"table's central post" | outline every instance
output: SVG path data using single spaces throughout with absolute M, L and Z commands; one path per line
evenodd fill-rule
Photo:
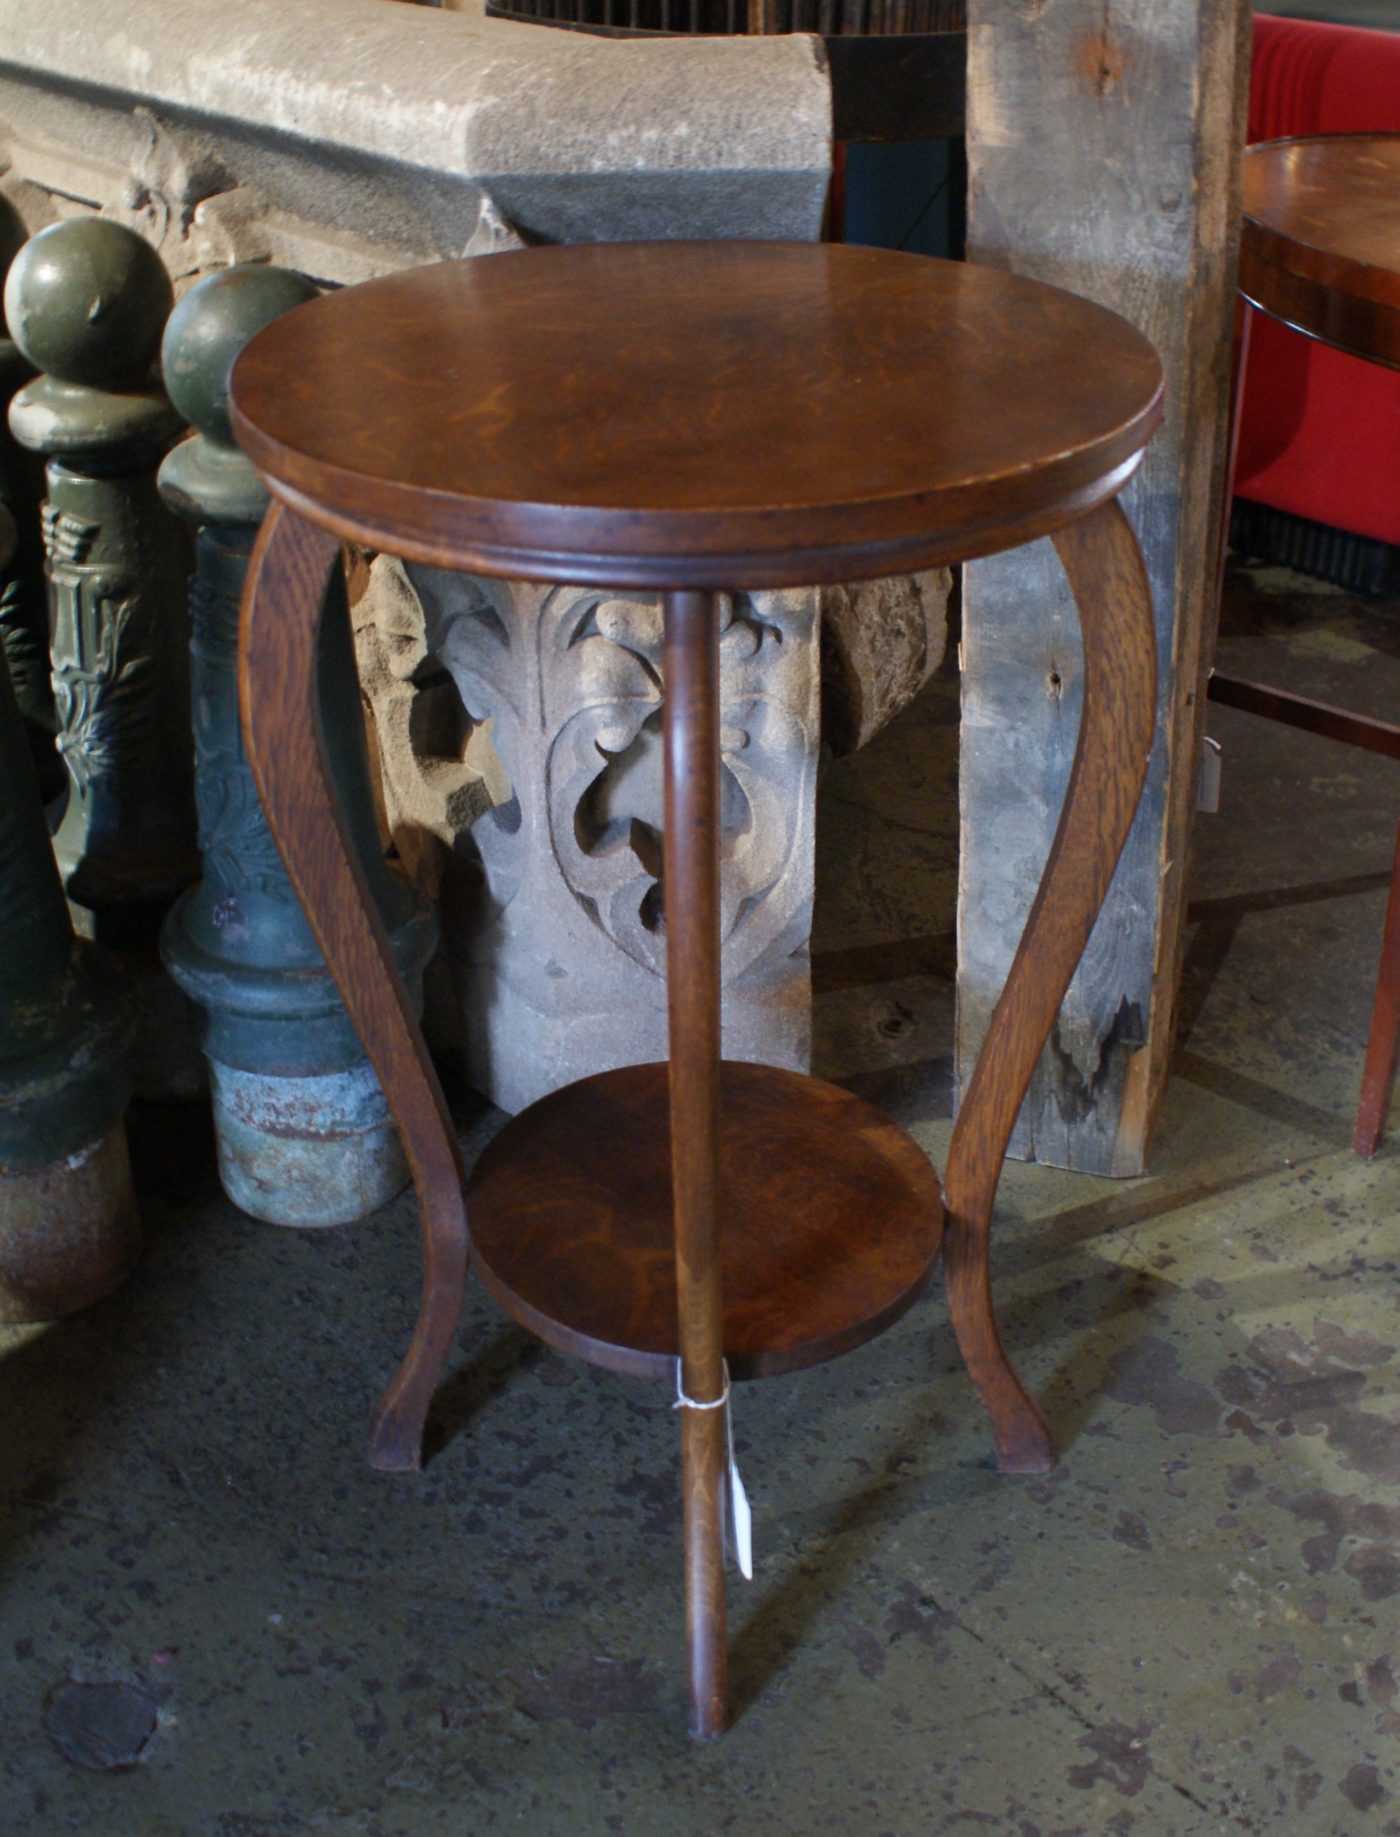
M 670 1054 L 670 1118 L 682 1393 L 690 1406 L 717 1404 L 724 1392 L 722 1292 L 716 1218 L 720 1039 L 719 672 L 717 608 L 711 593 L 675 592 L 665 595 L 664 706 L 665 758 L 664 879 Z M 688 1639 L 692 1729 L 698 1736 L 719 1734 L 725 1721 L 725 1617 L 723 1564 L 724 1408 L 685 1407 L 681 1410 Z

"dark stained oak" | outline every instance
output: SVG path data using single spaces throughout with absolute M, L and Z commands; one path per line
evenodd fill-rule
M 1261 143 L 1246 150 L 1243 172 L 1243 222 L 1239 287 L 1248 301 L 1299 331 L 1359 357 L 1400 368 L 1400 135 L 1311 137 Z
M 593 245 L 532 250 L 405 271 L 306 305 L 265 328 L 240 355 L 232 381 L 233 426 L 275 495 L 326 528 L 422 561 L 510 576 L 617 587 L 748 588 L 872 577 L 988 553 L 1044 533 L 1120 490 L 1161 414 L 1161 366 L 1150 343 L 1114 314 L 1063 292 L 997 271 L 852 246 L 738 243 Z
M 1400 726 L 1254 681 L 1214 672 L 1209 681 L 1209 698 L 1321 736 L 1354 745 L 1393 759 L 1400 759 Z
M 446 1105 L 395 964 L 391 944 L 367 886 L 331 775 L 316 689 L 317 641 L 331 570 L 341 564 L 340 542 L 274 504 L 267 513 L 249 568 L 240 628 L 239 695 L 248 757 L 273 836 L 393 1113 L 421 1204 L 425 1263 L 420 1315 L 408 1353 L 376 1412 L 368 1449 L 371 1464 L 387 1472 L 418 1468 L 426 1414 L 450 1348 L 464 1294 L 468 1234 L 461 1192 L 463 1173 Z
M 668 1007 L 667 1130 L 671 1181 L 662 1221 L 669 1226 L 675 1293 L 668 1313 L 676 1324 L 680 1394 L 694 1405 L 711 1406 L 724 1399 L 724 1303 L 719 1231 L 721 975 L 720 894 L 720 736 L 718 610 L 710 594 L 673 591 L 664 599 L 663 704 L 664 788 L 663 857 Z M 682 1413 L 682 1479 L 692 1731 L 705 1738 L 723 1731 L 726 1714 L 726 1615 L 723 1572 L 726 1418 L 718 1407 L 685 1407 Z M 566 1221 L 563 1236 L 577 1239 L 583 1221 L 576 1216 Z M 611 1136 L 610 1153 L 634 1138 L 626 1131 Z M 534 1150 L 528 1146 L 523 1168 L 534 1169 Z
M 868 1340 L 899 1317 L 926 1289 L 938 1256 L 943 1219 L 937 1174 L 917 1145 L 878 1108 L 835 1086 L 782 1069 L 725 1061 L 720 1085 L 719 1251 L 724 1299 L 723 1352 L 735 1380 L 770 1376 L 818 1363 Z M 673 1381 L 678 1344 L 666 1067 L 652 1065 L 599 1074 L 544 1098 L 516 1117 L 484 1152 L 468 1185 L 475 1263 L 482 1280 L 507 1310 L 548 1343 L 616 1371 Z
M 1084 642 L 1083 703 L 1076 749 L 1055 837 L 1025 928 L 957 1115 L 944 1182 L 947 1227 L 945 1265 L 950 1309 L 960 1349 L 992 1420 L 1002 1472 L 1045 1472 L 1054 1462 L 1048 1429 L 1001 1345 L 991 1296 L 989 1250 L 991 1208 L 1002 1162 L 1022 1098 L 1093 926 L 1127 837 L 1146 775 L 1155 721 L 1156 650 L 1151 601 L 1142 555 L 1126 516 L 1115 500 L 1055 534 L 1054 542 L 1075 599 Z
M 1400 1037 L 1400 830 L 1398 828 L 1372 1015 L 1352 1144 L 1355 1154 L 1370 1159 L 1379 1146 L 1389 1104 Z
M 299 307 L 249 342 L 232 378 L 233 422 L 274 495 L 244 599 L 240 681 L 246 740 L 273 833 L 400 1124 L 421 1204 L 427 1269 L 418 1331 L 375 1429 L 374 1459 L 410 1465 L 460 1305 L 465 1219 L 457 1152 L 437 1081 L 345 839 L 319 733 L 312 663 L 327 578 L 342 536 L 439 564 L 529 578 L 665 589 L 664 718 L 668 1064 L 610 1072 L 553 1094 L 510 1123 L 481 1159 L 469 1189 L 475 1267 L 498 1300 L 547 1341 L 619 1370 L 680 1376 L 691 1728 L 708 1737 L 725 1727 L 723 1499 L 725 1377 L 786 1371 L 850 1348 L 891 1322 L 924 1290 L 939 1254 L 945 1215 L 936 1172 L 905 1133 L 869 1105 L 819 1080 L 720 1060 L 718 611 L 711 591 L 851 580 L 1053 536 L 1084 625 L 1086 681 L 1079 751 L 1047 874 L 953 1136 L 947 1190 L 949 1294 L 959 1346 L 987 1407 L 1003 1469 L 1027 1472 L 1050 1464 L 1049 1434 L 1001 1345 L 992 1305 L 988 1227 L 999 1168 L 1013 1119 L 1117 860 L 1145 771 L 1154 715 L 1154 629 L 1140 551 L 1115 499 L 1161 415 L 1162 370 L 1149 344 L 1111 313 L 1008 275 L 871 249 L 745 243 L 548 249 L 411 271 Z
M 1262 143 L 1246 150 L 1239 290 L 1250 304 L 1314 339 L 1385 367 L 1400 368 L 1400 134 L 1306 137 Z M 1354 1152 L 1369 1158 L 1379 1145 L 1400 1046 L 1400 840 L 1398 836 L 1371 1026 L 1353 1137 Z M 1393 725 L 1217 671 L 1209 678 L 1210 697 L 1268 718 L 1394 757 L 1400 756 L 1400 730 Z

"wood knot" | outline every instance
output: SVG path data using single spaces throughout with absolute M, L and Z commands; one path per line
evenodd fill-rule
M 1123 56 L 1105 33 L 1097 33 L 1085 40 L 1081 48 L 1079 63 L 1080 74 L 1090 83 L 1102 98 L 1117 88 L 1122 79 L 1124 66 Z

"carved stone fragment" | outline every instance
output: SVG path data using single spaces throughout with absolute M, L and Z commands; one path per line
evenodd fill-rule
M 434 1013 L 435 1033 L 462 1046 L 472 1082 L 512 1112 L 574 1077 L 666 1053 L 662 879 L 660 613 L 657 601 L 493 582 L 377 558 L 364 577 L 355 611 L 357 650 L 380 756 L 388 827 L 410 872 L 442 905 L 456 1027 Z M 943 655 L 949 574 L 939 572 L 845 589 L 741 596 L 728 604 L 722 642 L 725 854 L 722 885 L 726 1054 L 806 1069 L 810 1055 L 809 970 L 820 654 L 823 722 L 833 723 L 840 751 L 863 743 L 913 696 Z M 831 620 L 818 650 L 818 611 Z
M 397 640 L 412 663 L 401 679 L 436 698 L 436 717 L 415 724 L 413 698 L 373 692 L 395 833 L 419 823 L 440 837 L 442 913 L 469 1074 L 476 1086 L 509 1111 L 586 1072 L 665 1054 L 664 889 L 661 883 L 661 628 L 658 602 L 585 590 L 484 581 L 379 559 L 359 616 L 361 666 Z M 816 595 L 802 592 L 737 596 L 725 604 L 721 651 L 723 707 L 723 910 L 726 1053 L 802 1067 L 809 1059 L 810 999 L 808 959 L 817 738 Z M 421 640 L 413 634 L 418 606 L 425 620 Z M 454 685 L 444 707 L 444 668 Z
M 822 735 L 837 755 L 850 753 L 865 745 L 910 701 L 938 667 L 946 650 L 948 603 L 952 582 L 951 570 L 944 568 L 909 576 L 822 589 Z

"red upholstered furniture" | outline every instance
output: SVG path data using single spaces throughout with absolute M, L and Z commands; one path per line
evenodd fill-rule
M 1379 380 L 1400 376 L 1400 134 L 1346 135 L 1283 138 L 1253 145 L 1244 155 L 1239 288 L 1258 313 L 1260 326 L 1280 320 L 1326 346 L 1351 352 L 1374 368 Z M 1369 1157 L 1379 1142 L 1400 1042 L 1400 844 L 1398 840 L 1371 1032 L 1353 1146 Z M 1400 760 L 1400 727 L 1216 670 L 1210 677 L 1211 698 Z
M 1400 373 L 1389 373 L 1254 314 L 1233 485 L 1237 497 L 1366 537 L 1400 545 Z M 1260 15 L 1255 19 L 1249 141 L 1313 134 L 1400 131 L 1400 34 Z

